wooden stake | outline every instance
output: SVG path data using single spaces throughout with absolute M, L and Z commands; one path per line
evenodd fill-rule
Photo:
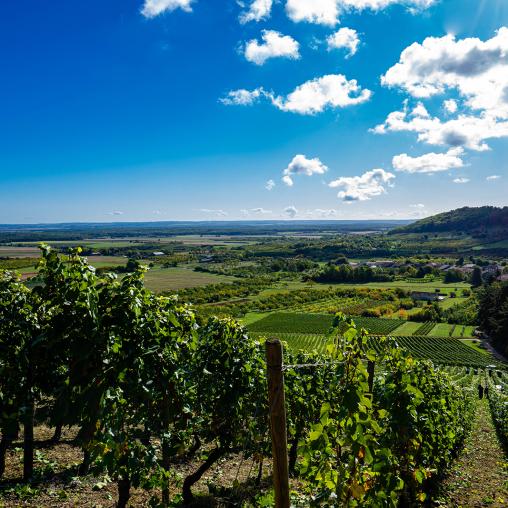
M 372 395 L 373 389 L 374 378 L 375 370 L 375 362 L 373 361 L 368 361 L 367 369 L 368 371 L 368 381 L 369 391 Z
M 287 442 L 286 415 L 285 408 L 284 381 L 282 367 L 283 360 L 282 351 L 282 343 L 275 339 L 266 341 L 266 349 L 268 385 L 269 413 L 272 443 L 273 465 L 273 479 L 275 494 L 275 508 L 290 508 Z

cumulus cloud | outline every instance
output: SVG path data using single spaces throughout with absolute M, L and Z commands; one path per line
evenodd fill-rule
M 275 181 L 272 179 L 271 179 L 266 182 L 265 187 L 266 190 L 271 191 L 276 185 Z
M 191 5 L 194 0 L 145 0 L 144 4 L 141 10 L 142 15 L 148 18 L 153 18 L 165 12 L 171 12 L 177 9 L 180 9 L 186 12 L 192 12 L 192 8 Z
M 499 179 L 502 177 L 499 175 L 489 175 L 491 176 L 487 176 L 486 179 L 488 181 L 494 181 Z
M 444 109 L 449 113 L 452 114 L 456 112 L 458 108 L 458 105 L 456 101 L 452 99 L 451 99 L 443 101 L 443 105 Z
M 348 50 L 348 56 L 353 56 L 357 52 L 360 41 L 357 31 L 351 28 L 343 27 L 336 32 L 330 35 L 327 39 L 328 50 L 344 48 Z
M 244 24 L 249 22 L 254 21 L 258 22 L 267 18 L 270 16 L 271 11 L 273 3 L 273 0 L 253 0 L 250 5 L 248 9 L 241 14 L 239 18 L 240 23 Z
M 382 169 L 374 169 L 363 174 L 363 175 L 352 177 L 341 177 L 329 183 L 329 187 L 342 189 L 338 193 L 338 197 L 344 201 L 349 203 L 359 201 L 364 201 L 369 200 L 373 197 L 386 193 L 385 185 L 391 185 L 395 177 L 395 175 Z
M 470 115 L 460 115 L 456 118 L 447 121 L 443 121 L 436 117 L 432 117 L 421 103 L 411 111 L 406 107 L 401 111 L 395 111 L 389 114 L 384 123 L 374 127 L 373 132 L 383 134 L 390 131 L 395 132 L 413 132 L 417 134 L 418 140 L 432 145 L 442 146 L 463 147 L 477 151 L 490 150 L 485 140 L 508 137 L 508 121 L 499 121 L 490 114 L 485 113 L 478 116 Z
M 286 7 L 287 14 L 292 21 L 297 22 L 308 22 L 331 26 L 337 25 L 341 13 L 351 11 L 362 11 L 366 9 L 377 11 L 397 4 L 406 6 L 413 11 L 430 7 L 438 0 L 287 0 Z
M 247 106 L 252 105 L 258 102 L 261 97 L 265 96 L 266 93 L 262 87 L 255 89 L 251 91 L 244 89 L 240 89 L 231 91 L 224 97 L 218 100 L 223 104 L 226 105 L 236 105 Z
M 328 75 L 308 81 L 299 86 L 292 92 L 285 97 L 280 96 L 276 97 L 272 97 L 272 103 L 278 108 L 283 111 L 309 115 L 316 114 L 321 112 L 328 108 L 341 108 L 362 103 L 368 101 L 373 93 L 367 89 L 361 89 L 356 80 L 348 80 L 343 74 L 332 75 Z
M 247 60 L 258 65 L 263 65 L 268 59 L 278 57 L 283 57 L 291 59 L 300 59 L 299 48 L 299 43 L 290 36 L 280 34 L 282 33 L 272 30 L 263 30 L 261 37 L 262 41 L 261 43 L 254 39 L 246 43 L 244 51 L 244 55 Z
M 284 214 L 286 214 L 289 218 L 293 218 L 298 214 L 298 210 L 293 206 L 289 206 L 285 208 L 284 209 Z
M 410 173 L 432 173 L 450 170 L 451 169 L 460 168 L 464 166 L 461 156 L 463 153 L 463 148 L 451 148 L 447 153 L 439 153 L 431 152 L 418 157 L 412 157 L 405 153 L 393 157 L 392 162 L 393 168 L 398 171 Z
M 286 4 L 286 10 L 290 19 L 295 22 L 301 22 L 303 21 L 325 25 L 334 26 L 339 22 L 339 6 L 337 0 L 316 0 L 312 1 L 304 0 L 288 0 Z
M 458 40 L 452 35 L 441 37 L 428 37 L 421 43 L 415 43 L 406 48 L 401 54 L 399 62 L 389 69 L 382 78 L 382 83 L 387 86 L 402 88 L 415 97 L 426 98 L 441 94 L 451 89 L 456 90 L 466 100 L 466 105 L 475 110 L 487 112 L 495 118 L 508 118 L 508 27 L 501 27 L 492 38 L 484 41 L 478 38 L 467 38 Z
M 454 178 L 453 182 L 457 184 L 464 184 L 469 182 L 471 180 L 469 179 L 464 177 Z
M 361 88 L 355 79 L 349 80 L 343 74 L 328 75 L 308 81 L 299 86 L 292 92 L 285 96 L 276 96 L 273 92 L 269 92 L 260 87 L 251 91 L 243 89 L 231 91 L 219 101 L 226 105 L 252 105 L 262 98 L 269 100 L 276 107 L 281 111 L 307 115 L 312 115 L 320 113 L 329 108 L 335 109 L 360 104 L 369 100 L 372 94 L 370 90 Z
M 287 186 L 293 186 L 294 182 L 293 179 L 294 175 L 303 174 L 301 175 L 311 176 L 315 174 L 324 174 L 329 168 L 321 162 L 319 158 L 308 159 L 305 155 L 298 154 L 291 161 L 285 170 L 284 168 L 282 180 Z

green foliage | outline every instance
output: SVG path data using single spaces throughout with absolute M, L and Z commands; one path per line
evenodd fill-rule
M 471 278 L 471 286 L 475 288 L 480 286 L 483 284 L 483 280 L 481 268 L 477 266 L 475 266 L 472 273 Z
M 301 446 L 303 458 L 299 472 L 309 481 L 316 504 L 348 506 L 397 506 L 400 499 L 413 504 L 425 500 L 428 480 L 435 475 L 437 469 L 446 466 L 465 436 L 472 408 L 472 396 L 465 394 L 463 390 L 453 385 L 447 375 L 437 372 L 431 364 L 414 360 L 400 349 L 391 347 L 386 341 L 378 342 L 378 352 L 368 347 L 368 336 L 351 325 L 342 335 L 337 335 L 335 345 L 329 347 L 330 359 L 340 366 L 340 374 L 333 377 L 328 389 L 330 396 L 321 406 L 319 420 L 313 424 L 310 433 Z M 366 359 L 384 363 L 383 374 L 377 378 L 373 396 L 369 392 Z
M 486 334 L 492 338 L 497 348 L 504 354 L 508 354 L 508 283 L 495 283 L 491 285 L 482 287 L 478 292 L 479 308 L 479 321 L 480 327 Z
M 413 321 L 424 322 L 437 322 L 442 320 L 443 311 L 439 305 L 435 302 L 425 306 L 417 312 L 413 313 L 411 317 Z
M 173 296 L 157 296 L 143 286 L 144 267 L 140 266 L 120 280 L 113 274 L 98 275 L 76 249 L 65 260 L 44 246 L 37 286 L 29 290 L 12 273 L 2 272 L 0 279 L 0 421 L 2 437 L 13 437 L 31 403 L 44 408 L 50 424 L 76 425 L 80 429 L 78 438 L 88 459 L 94 461 L 94 473 L 105 473 L 119 484 L 119 507 L 127 504 L 130 486 L 162 490 L 162 499 L 152 501 L 166 506 L 170 505 L 169 485 L 174 479 L 173 464 L 182 457 L 194 454 L 203 460 L 183 481 L 182 499 L 188 504 L 192 499 L 192 486 L 212 465 L 230 451 L 259 458 L 268 451 L 265 360 L 261 344 L 234 320 L 213 318 L 200 327 L 191 309 Z M 399 499 L 422 500 L 436 469 L 445 467 L 465 433 L 471 397 L 430 364 L 413 359 L 393 342 L 381 337 L 373 338 L 353 324 L 329 315 L 299 315 L 286 313 L 257 322 L 258 332 L 270 332 L 271 325 L 304 333 L 307 329 L 334 330 L 325 340 L 326 356 L 289 351 L 286 356 L 287 407 L 292 472 L 307 481 L 314 502 L 354 506 L 395 506 Z M 359 318 L 357 324 L 379 334 L 391 333 L 403 321 Z M 367 361 L 375 361 L 379 367 L 373 394 L 369 393 Z M 55 466 L 39 453 L 36 461 L 43 475 Z
M 316 282 L 327 283 L 355 283 L 378 282 L 384 282 L 393 280 L 394 278 L 380 269 L 375 269 L 368 266 L 360 266 L 355 268 L 345 264 L 336 265 L 334 264 L 329 264 L 316 274 L 313 278 Z
M 492 416 L 499 435 L 506 449 L 508 450 L 508 374 L 505 373 L 500 375 L 498 373 L 495 378 L 489 377 L 488 381 L 489 393 L 489 400 Z

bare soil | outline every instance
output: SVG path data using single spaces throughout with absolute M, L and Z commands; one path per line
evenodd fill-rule
M 95 508 L 115 507 L 118 487 L 105 474 L 78 476 L 77 469 L 83 457 L 81 449 L 73 442 L 76 434 L 75 429 L 64 429 L 61 442 L 53 446 L 50 441 L 54 430 L 42 425 L 35 428 L 36 448 L 39 459 L 35 460 L 36 478 L 30 486 L 22 485 L 22 441 L 17 441 L 8 453 L 4 478 L 0 485 L 0 508 L 28 507 L 33 508 L 57 507 L 62 508 L 80 507 Z M 261 485 L 254 484 L 260 466 L 251 458 L 245 459 L 242 454 L 232 454 L 221 461 L 202 478 L 193 488 L 193 492 L 197 494 L 195 506 L 204 507 L 225 507 L 240 506 L 242 501 L 251 500 L 261 491 L 270 487 L 271 464 L 264 462 Z M 182 479 L 197 468 L 200 463 L 199 459 L 181 461 L 175 465 L 175 480 L 171 490 L 175 496 L 179 493 Z M 147 507 L 151 496 L 161 492 L 132 489 L 129 507 Z

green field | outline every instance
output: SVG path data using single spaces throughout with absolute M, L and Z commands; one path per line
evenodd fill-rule
M 428 334 L 428 335 L 438 337 L 447 337 L 451 336 L 452 331 L 454 327 L 451 325 L 444 323 L 438 323 L 432 328 Z
M 490 356 L 490 353 L 485 349 L 484 349 L 479 346 L 479 340 L 474 340 L 466 339 L 461 341 L 462 343 L 467 345 L 467 346 L 472 348 L 476 351 L 483 354 Z
M 150 289 L 156 292 L 160 292 L 200 286 L 204 286 L 208 284 L 212 284 L 226 282 L 234 282 L 236 279 L 232 277 L 200 272 L 196 272 L 190 268 L 177 267 L 175 268 L 165 268 L 155 267 L 147 272 L 145 275 L 146 286 Z
M 443 323 L 437 323 L 427 334 L 431 336 L 444 337 L 455 337 L 459 338 L 466 337 L 473 337 L 473 332 L 475 327 L 471 326 L 455 325 Z
M 241 322 L 244 326 L 248 326 L 251 325 L 255 322 L 260 320 L 265 317 L 269 315 L 269 313 L 252 312 L 248 312 L 241 320 Z
M 126 266 L 127 259 L 123 257 L 117 256 L 87 256 L 87 259 L 90 265 L 94 266 L 96 268 L 112 267 L 119 266 Z
M 458 297 L 454 298 L 446 298 L 446 299 L 439 302 L 439 306 L 444 310 L 448 309 L 456 305 L 461 305 L 467 301 L 467 298 L 463 297 Z
M 392 335 L 413 335 L 420 328 L 422 323 L 408 321 L 402 324 L 392 332 Z
M 469 283 L 463 282 L 446 284 L 441 281 L 437 281 L 416 283 L 412 281 L 398 280 L 390 282 L 377 282 L 357 284 L 339 284 L 343 287 L 356 287 L 379 288 L 401 288 L 408 291 L 414 291 L 435 292 L 436 289 L 440 289 L 440 293 L 443 295 L 447 295 L 452 292 L 456 292 L 456 290 L 469 289 L 471 287 Z

